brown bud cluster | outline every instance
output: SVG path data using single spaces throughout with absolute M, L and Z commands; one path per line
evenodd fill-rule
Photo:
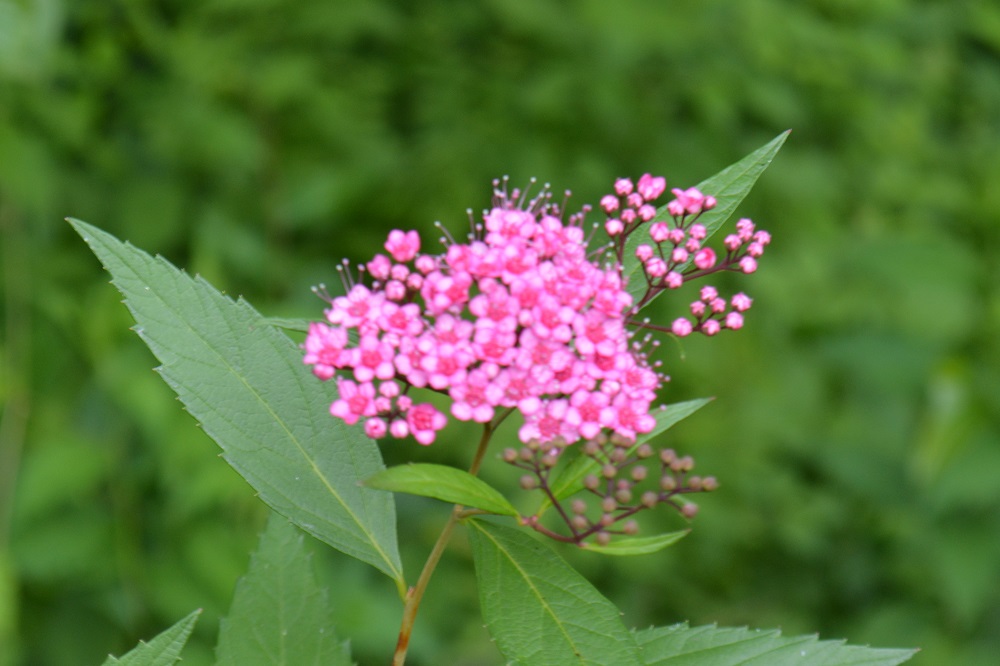
M 699 509 L 695 503 L 681 499 L 683 495 L 714 491 L 718 486 L 716 478 L 691 474 L 696 464 L 691 456 L 680 456 L 672 449 L 655 450 L 649 443 L 638 444 L 618 435 L 598 437 L 576 445 L 582 459 L 589 459 L 589 471 L 577 480 L 585 496 L 568 499 L 557 496 L 560 476 L 567 467 L 556 469 L 562 461 L 567 447 L 562 441 L 550 442 L 543 446 L 531 441 L 519 450 L 505 449 L 500 456 L 504 461 L 525 471 L 520 480 L 521 487 L 527 490 L 541 490 L 564 523 L 569 534 L 552 531 L 540 524 L 540 514 L 527 523 L 554 539 L 580 544 L 589 539 L 599 544 L 608 544 L 614 535 L 636 535 L 641 528 L 635 518 L 639 512 L 665 504 L 671 506 L 687 519 L 693 518 Z M 571 463 L 577 471 L 582 462 Z

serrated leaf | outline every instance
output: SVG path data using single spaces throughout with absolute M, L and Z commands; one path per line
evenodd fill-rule
M 201 609 L 194 611 L 147 643 L 140 641 L 138 646 L 119 658 L 110 656 L 103 662 L 103 666 L 173 666 L 180 658 L 180 654 L 201 612 Z
M 529 666 L 599 665 L 634 666 L 641 664 L 633 636 L 622 624 L 618 609 L 547 546 L 521 531 L 481 520 L 468 521 L 483 615 L 488 629 L 508 663 Z
M 717 201 L 716 207 L 704 213 L 697 220 L 707 229 L 707 239 L 720 229 L 751 190 L 762 173 L 768 167 L 792 130 L 786 130 L 771 141 L 713 176 L 695 186 L 705 194 L 714 196 Z M 623 273 L 628 279 L 627 291 L 638 301 L 646 291 L 646 283 L 642 276 L 641 264 L 634 254 L 639 244 L 650 243 L 649 234 L 640 229 L 630 235 L 626 242 L 623 259 Z M 658 209 L 654 221 L 663 221 L 671 219 L 665 205 Z
M 553 495 L 558 499 L 564 499 L 583 489 L 583 480 L 588 474 L 595 473 L 600 469 L 600 464 L 589 456 L 577 455 L 566 466 L 562 467 L 550 484 Z M 713 398 L 702 398 L 664 406 L 655 413 L 656 425 L 652 431 L 636 438 L 635 447 L 630 448 L 629 451 L 664 432 L 681 420 L 689 416 L 710 402 Z M 551 507 L 550 499 L 545 495 L 536 514 L 541 515 Z
M 517 511 L 501 493 L 480 479 L 462 470 L 444 465 L 420 463 L 416 464 L 412 463 L 385 469 L 366 479 L 363 483 L 367 487 L 386 491 L 401 492 L 434 498 L 502 515 L 517 516 Z
M 586 550 L 607 555 L 628 556 L 649 554 L 657 552 L 675 543 L 688 534 L 690 530 L 681 530 L 650 537 L 622 538 L 602 546 L 595 543 L 584 542 L 579 546 Z
M 319 587 L 312 568 L 312 555 L 304 542 L 304 534 L 279 514 L 272 513 L 257 549 L 252 556 L 247 574 L 238 582 L 228 616 L 222 620 L 217 651 L 217 666 L 309 666 L 351 666 L 348 643 L 339 641 L 332 627 L 332 612 L 326 590 Z
M 642 663 L 648 666 L 894 666 L 910 659 L 917 651 L 912 649 L 880 649 L 846 645 L 840 640 L 820 640 L 814 635 L 783 638 L 779 630 L 753 630 L 745 628 L 720 628 L 713 625 L 694 628 L 681 624 L 667 627 L 653 628 L 636 632 L 636 640 L 641 649 Z
M 303 366 L 299 348 L 243 300 L 232 301 L 200 278 L 191 278 L 164 259 L 152 256 L 84 222 L 69 220 L 111 274 L 137 324 L 135 330 L 162 364 L 158 371 L 211 438 L 223 449 L 223 457 L 253 486 L 268 505 L 332 547 L 372 565 L 393 578 L 400 590 L 405 589 L 396 538 L 393 496 L 360 487 L 358 481 L 384 468 L 377 445 L 358 431 L 329 416 L 328 407 L 334 398 L 334 388 L 316 381 Z

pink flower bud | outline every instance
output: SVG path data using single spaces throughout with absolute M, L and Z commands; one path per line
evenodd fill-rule
M 606 213 L 610 214 L 618 210 L 620 203 L 618 198 L 613 195 L 606 195 L 600 199 L 600 205 Z
M 703 286 L 700 291 L 700 298 L 707 302 L 712 300 L 718 298 L 718 292 L 716 288 L 712 286 Z
M 663 259 L 655 255 L 648 260 L 644 264 L 647 274 L 653 277 L 661 277 L 667 273 L 667 266 Z
M 690 308 L 692 315 L 696 317 L 696 318 L 700 318 L 704 316 L 706 309 L 706 304 L 702 301 L 696 301 L 691 303 Z
M 712 268 L 716 262 L 716 256 L 714 250 L 710 248 L 704 248 L 697 252 L 694 259 L 694 263 L 696 267 L 702 270 L 706 270 Z
M 672 323 L 671 330 L 673 334 L 679 337 L 685 337 L 691 334 L 693 330 L 691 322 L 685 318 L 678 318 Z
M 741 292 L 734 295 L 731 300 L 732 307 L 739 312 L 743 312 L 750 308 L 753 300 L 745 294 Z
M 424 275 L 426 275 L 437 269 L 437 261 L 431 255 L 422 255 L 416 259 L 415 265 L 418 271 Z
M 655 207 L 649 204 L 645 204 L 639 207 L 638 212 L 639 217 L 644 221 L 648 221 L 654 218 L 656 213 Z
M 669 235 L 669 228 L 664 222 L 658 222 L 650 225 L 650 236 L 653 241 L 657 243 L 661 243 L 668 239 Z
M 748 274 L 755 272 L 757 268 L 757 263 L 754 258 L 749 256 L 745 256 L 739 261 L 739 265 L 743 273 Z
M 635 209 L 627 209 L 622 211 L 621 215 L 621 219 L 624 224 L 630 224 L 635 221 L 637 215 Z
M 766 231 L 761 230 L 755 233 L 753 238 L 755 242 L 757 242 L 765 246 L 771 243 L 771 235 Z
M 694 224 L 689 228 L 689 233 L 690 237 L 699 240 L 704 240 L 707 236 L 707 229 L 701 224 Z
M 667 208 L 668 212 L 674 217 L 680 217 L 684 215 L 685 211 L 683 206 L 678 200 L 673 200 L 668 203 Z
M 747 254 L 755 258 L 759 257 L 763 254 L 764 250 L 764 246 L 758 242 L 751 242 L 747 248 Z
M 633 192 L 634 187 L 632 181 L 627 178 L 620 178 L 615 181 L 614 186 L 615 192 L 620 196 L 626 196 Z
M 642 196 L 636 192 L 634 192 L 626 197 L 626 203 L 631 207 L 637 209 L 642 206 L 644 202 Z
M 671 261 L 677 264 L 683 263 L 687 261 L 689 257 L 689 252 L 685 248 L 681 247 L 676 247 L 671 253 Z
M 713 313 L 720 314 L 726 311 L 727 307 L 727 303 L 724 299 L 720 298 L 712 299 L 709 305 Z
M 636 249 L 635 255 L 640 261 L 645 262 L 653 256 L 653 247 L 647 244 L 641 244 Z
M 650 201 L 654 200 L 660 196 L 666 189 L 666 181 L 664 177 L 655 177 L 647 173 L 640 178 L 637 184 L 638 191 L 646 201 Z
M 743 315 L 736 311 L 727 313 L 725 320 L 726 327 L 733 330 L 737 330 L 742 328 L 744 322 Z
M 368 272 L 377 280 L 384 280 L 388 278 L 392 265 L 391 261 L 385 255 L 377 254 L 373 259 L 366 264 Z
M 730 234 L 725 237 L 724 244 L 728 251 L 734 251 L 741 247 L 743 242 L 738 235 L 734 234 Z
M 396 418 L 392 421 L 389 428 L 391 436 L 398 439 L 406 438 L 409 434 L 409 426 L 405 420 Z
M 721 329 L 721 325 L 717 320 L 713 319 L 709 319 L 702 324 L 701 330 L 705 335 L 712 336 L 718 333 Z
M 605 230 L 609 237 L 613 237 L 617 236 L 623 232 L 624 226 L 621 220 L 613 218 L 606 221 L 605 226 Z
M 715 208 L 717 204 L 717 199 L 713 196 L 709 195 L 705 197 L 702 203 L 702 210 L 705 211 Z
M 401 301 L 406 298 L 407 289 L 405 284 L 397 280 L 392 280 L 386 284 L 385 289 L 386 298 L 392 301 Z
M 679 245 L 684 242 L 686 235 L 683 229 L 679 228 L 674 228 L 669 231 L 668 236 L 668 240 L 675 245 Z
M 366 419 L 364 426 L 365 434 L 372 439 L 381 439 L 387 434 L 387 425 L 384 419 L 374 417 Z
M 671 271 L 665 276 L 665 281 L 668 288 L 672 289 L 676 289 L 680 287 L 683 283 L 683 276 L 679 272 L 675 271 Z

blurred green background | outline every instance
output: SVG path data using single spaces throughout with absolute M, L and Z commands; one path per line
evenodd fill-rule
M 756 299 L 743 332 L 662 347 L 670 402 L 712 395 L 718 400 L 670 432 L 663 442 L 693 455 L 723 486 L 704 501 L 692 535 L 665 553 L 622 561 L 561 550 L 640 626 L 680 621 L 773 627 L 882 646 L 921 646 L 917 664 L 995 664 L 1000 642 L 1000 4 L 904 0 L 509 1 L 129 0 L 0 0 L 0 318 L 0 666 L 95 664 L 150 637 L 198 606 L 205 609 L 183 663 L 211 664 L 215 632 L 264 520 L 264 509 L 161 382 L 108 277 L 62 217 L 80 217 L 200 275 L 272 316 L 319 317 L 323 305 L 308 290 L 316 282 L 336 283 L 336 262 L 368 259 L 392 228 L 466 227 L 466 209 L 488 206 L 491 178 L 508 173 L 516 184 L 535 176 L 594 204 L 616 176 L 662 172 L 673 186 L 692 186 L 790 127 L 794 132 L 741 210 L 776 238 L 757 275 L 730 283 Z M 415 632 L 413 664 L 497 664 L 501 660 L 480 624 L 468 550 L 459 536 L 432 585 Z M 351 638 L 360 664 L 388 662 L 400 613 L 391 583 L 373 571 L 319 547 L 318 567 L 332 587 L 342 636 Z M 448 507 L 406 497 L 399 504 L 405 562 L 412 577 L 436 536 Z M 390 442 L 386 458 L 468 462 L 474 432 L 460 428 L 432 448 Z M 495 462 L 484 474 L 499 485 L 512 485 L 513 471 Z M 678 302 L 653 314 L 667 321 Z

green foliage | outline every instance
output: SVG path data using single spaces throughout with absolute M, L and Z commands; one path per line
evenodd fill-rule
M 502 515 L 517 516 L 517 511 L 501 493 L 480 479 L 462 470 L 447 466 L 431 464 L 408 464 L 385 469 L 364 480 L 363 485 L 376 489 L 426 496 Z
M 511 663 L 527 665 L 602 664 L 640 665 L 639 652 L 632 636 L 622 623 L 618 609 L 547 546 L 540 543 L 525 532 L 480 520 L 469 520 L 469 527 L 483 617 L 500 650 Z
M 709 626 L 693 628 L 682 624 L 668 627 L 646 629 L 636 633 L 636 641 L 642 651 L 643 663 L 647 666 L 681 666 L 687 664 L 711 664 L 715 666 L 737 666 L 755 661 L 773 666 L 815 666 L 831 664 L 878 666 L 894 666 L 909 660 L 917 650 L 883 649 L 843 645 L 843 641 L 819 641 L 816 636 L 782 637 L 780 631 L 774 630 L 767 631 Z
M 278 514 L 272 514 L 257 550 L 252 556 L 248 573 L 239 582 L 227 617 L 223 620 L 219 635 L 217 666 L 293 666 L 311 664 L 335 666 L 348 666 L 352 665 L 348 643 L 340 641 L 333 629 L 330 604 L 326 590 L 320 587 L 312 570 L 313 564 L 311 553 L 305 544 L 303 534 Z
M 681 530 L 648 537 L 629 538 L 614 540 L 605 545 L 587 542 L 580 544 L 581 548 L 606 555 L 627 556 L 652 554 L 674 544 L 688 534 L 691 530 Z
M 201 611 L 193 612 L 163 632 L 147 643 L 142 642 L 135 648 L 120 658 L 109 656 L 102 666 L 171 666 L 181 659 L 181 652 L 191 633 Z
M 361 488 L 357 482 L 384 467 L 376 445 L 357 430 L 341 425 L 330 429 L 326 413 L 332 394 L 315 389 L 307 373 L 302 373 L 300 352 L 286 336 L 262 322 L 262 317 L 245 301 L 232 302 L 203 280 L 192 279 L 162 259 L 157 259 L 81 221 L 70 221 L 111 274 L 137 324 L 135 329 L 161 362 L 158 372 L 221 448 L 227 461 L 256 489 L 265 503 L 326 543 L 383 571 L 404 589 L 396 539 L 393 497 Z

